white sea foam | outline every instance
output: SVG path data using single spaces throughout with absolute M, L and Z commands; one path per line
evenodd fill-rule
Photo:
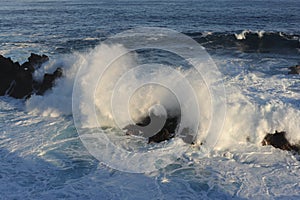
M 72 93 L 74 80 L 78 67 L 78 63 L 80 60 L 80 55 L 76 54 L 68 55 L 59 59 L 55 61 L 49 62 L 44 65 L 39 69 L 35 71 L 34 75 L 34 79 L 40 81 L 42 80 L 44 73 L 53 73 L 57 67 L 63 67 L 63 77 L 55 81 L 56 86 L 52 88 L 52 90 L 47 91 L 43 96 L 33 95 L 26 102 L 26 108 L 29 112 L 45 116 L 49 116 L 56 117 L 62 115 L 72 115 Z
M 98 40 L 100 38 L 92 37 L 86 37 L 88 38 L 84 38 L 83 40 L 88 41 Z
M 26 102 L 27 110 L 30 112 L 51 116 L 68 115 L 72 114 L 72 93 L 74 81 L 78 68 L 82 65 L 88 65 L 86 73 L 80 74 L 81 83 L 78 89 L 80 96 L 74 100 L 80 99 L 83 103 L 80 108 L 80 111 L 85 118 L 84 124 L 88 127 L 93 127 L 99 123 L 104 126 L 116 126 L 115 121 L 115 116 L 112 109 L 112 95 L 118 80 L 133 66 L 137 65 L 136 60 L 136 55 L 132 54 L 125 55 L 114 61 L 104 73 L 100 80 L 95 76 L 100 68 L 107 67 L 112 59 L 117 55 L 121 55 L 127 50 L 120 45 L 101 45 L 87 53 L 69 55 L 57 61 L 49 63 L 41 69 L 36 72 L 35 76 L 38 80 L 44 72 L 53 72 L 56 67 L 62 65 L 64 66 L 64 77 L 56 81 L 56 85 L 52 90 L 47 92 L 44 96 L 33 96 Z M 293 82 L 287 78 L 262 77 L 258 74 L 252 73 L 240 73 L 233 77 L 224 79 L 227 93 L 227 113 L 222 134 L 218 144 L 218 148 L 228 148 L 233 145 L 248 140 L 258 145 L 267 132 L 273 132 L 276 130 L 284 130 L 288 132 L 288 136 L 294 144 L 300 140 L 298 135 L 299 125 L 298 120 L 300 117 L 299 107 L 295 104 L 287 103 L 283 99 L 296 98 L 300 93 L 290 92 L 283 93 L 281 89 L 288 88 Z M 161 104 L 171 113 L 173 111 L 178 114 L 178 103 L 175 96 L 165 88 L 153 86 L 141 87 L 126 104 L 130 112 L 131 118 L 135 120 L 149 112 L 149 108 L 155 104 Z M 199 80 L 199 76 L 192 71 L 188 70 L 180 71 L 190 82 L 195 89 L 199 104 L 200 114 L 199 140 L 204 139 L 201 137 L 208 128 L 211 122 L 213 125 L 216 122 L 211 121 L 211 102 L 208 97 L 209 92 L 203 80 Z M 162 79 L 169 80 L 168 84 L 175 85 L 181 82 L 171 74 L 164 67 L 157 71 L 151 71 L 151 69 L 146 69 L 138 74 L 129 77 L 118 89 L 117 97 L 114 102 L 116 107 L 124 104 L 124 98 L 132 85 L 142 84 L 145 80 L 149 79 L 151 72 L 158 80 Z M 131 122 L 124 113 L 119 112 L 117 117 L 124 118 L 122 126 Z M 94 119 L 92 114 L 94 110 L 90 110 L 89 104 L 95 104 L 98 118 Z M 89 90 L 94 90 L 94 96 L 87 95 Z M 194 116 L 192 114 L 185 119 L 192 121 Z M 184 96 L 186 91 L 182 90 L 181 92 Z M 98 85 L 95 89 L 92 85 Z M 186 100 L 188 103 L 188 93 Z
M 263 31 L 257 31 L 258 37 L 261 38 L 264 36 L 265 31 L 261 30 Z
M 183 194 L 196 199 L 203 198 L 263 198 L 272 198 L 292 195 L 299 197 L 299 158 L 289 153 L 268 146 L 263 148 L 260 143 L 266 133 L 283 130 L 287 131 L 287 137 L 293 144 L 300 140 L 298 132 L 300 112 L 298 100 L 300 92 L 288 89 L 299 83 L 299 78 L 280 75 L 266 75 L 258 70 L 252 71 L 246 59 L 230 60 L 228 65 L 223 63 L 224 81 L 227 97 L 227 112 L 223 131 L 215 150 L 210 153 L 208 157 L 202 157 L 198 146 L 194 145 L 183 157 L 161 171 L 145 175 L 129 174 L 106 170 L 93 159 L 79 141 L 73 124 L 69 117 L 61 116 L 71 114 L 72 90 L 78 67 L 87 61 L 90 70 L 96 70 L 115 55 L 126 51 L 121 45 L 111 46 L 100 46 L 88 53 L 69 55 L 48 63 L 34 75 L 39 80 L 44 72 L 52 72 L 57 67 L 64 65 L 64 77 L 57 81 L 55 87 L 43 96 L 34 96 L 26 102 L 26 108 L 29 113 L 21 111 L 23 106 L 20 101 L 4 98 L 0 102 L 0 127 L 1 134 L 0 153 L 3 158 L 0 166 L 2 170 L 0 181 L 0 188 L 4 197 L 21 198 L 18 194 L 30 198 L 54 198 L 58 195 L 71 198 L 120 198 L 124 196 L 113 196 L 111 193 L 121 195 L 119 187 L 111 187 L 111 185 L 126 183 L 127 188 L 122 188 L 122 192 L 127 192 L 124 197 L 137 197 L 150 196 L 154 198 L 161 197 L 166 197 L 170 199 L 181 198 Z M 152 96 L 146 92 L 152 89 L 146 87 L 134 95 L 131 103 L 135 106 L 131 116 L 143 114 L 152 101 L 151 97 L 160 96 L 159 100 L 170 109 L 176 107 L 176 103 L 170 93 L 165 94 L 166 90 L 153 90 Z M 197 95 L 202 100 L 200 112 L 202 123 L 208 125 L 210 114 L 210 104 L 204 84 L 192 71 L 182 69 L 182 73 L 197 86 Z M 111 88 L 112 80 L 122 74 L 118 69 L 126 70 L 132 65 L 136 64 L 136 56 L 131 54 L 117 60 L 114 64 L 117 68 L 111 68 L 102 81 L 107 84 L 102 90 Z M 123 147 L 129 149 L 137 145 L 145 144 L 145 140 L 129 138 L 123 135 L 112 134 L 113 139 L 120 140 Z M 100 90 L 96 93 L 98 110 L 107 114 L 102 118 L 110 122 L 112 116 L 109 109 L 105 107 L 108 97 L 102 95 Z M 94 103 L 89 97 L 84 97 L 85 91 L 90 88 L 90 76 L 83 75 L 82 88 L 82 97 Z M 138 83 L 143 78 L 147 78 L 147 69 L 144 73 L 130 80 Z M 162 69 L 154 72 L 159 77 L 167 77 L 166 72 Z M 36 116 L 36 114 L 48 115 L 56 118 Z M 94 124 L 93 119 L 86 118 L 87 122 Z M 35 188 L 34 193 L 28 191 L 28 187 Z M 203 124 L 199 134 L 207 128 Z M 180 140 L 176 140 L 178 146 L 183 145 Z M 232 68 L 234 64 L 243 69 Z M 170 97 L 172 101 L 167 101 L 166 97 Z M 88 115 L 90 111 L 82 109 Z M 123 85 L 125 92 L 128 85 Z M 35 191 L 42 191 L 37 196 Z M 271 65 L 277 64 L 273 59 Z M 115 129 L 107 129 L 113 133 Z M 123 156 L 119 160 L 127 160 Z M 141 98 L 147 101 L 139 102 Z M 18 193 L 13 192 L 17 187 Z M 133 196 L 132 190 L 136 191 Z M 217 63 L 224 62 L 216 60 Z
M 259 38 L 263 38 L 265 31 L 262 30 L 258 31 L 245 30 L 240 33 L 235 33 L 235 36 L 237 40 L 244 40 L 246 39 L 246 35 L 250 33 L 255 33 L 257 34 Z
M 2 159 L 0 164 L 1 170 L 0 188 L 2 197 L 11 198 L 28 198 L 32 199 L 64 197 L 72 199 L 77 198 L 89 198 L 118 199 L 123 197 L 138 198 L 142 199 L 145 195 L 153 199 L 160 197 L 171 199 L 182 198 L 182 194 L 194 199 L 243 198 L 253 198 L 257 199 L 272 198 L 292 195 L 295 199 L 300 195 L 298 181 L 300 177 L 299 160 L 290 153 L 269 147 L 262 147 L 247 143 L 234 144 L 229 148 L 223 150 L 211 152 L 209 157 L 202 158 L 197 147 L 193 146 L 187 154 L 161 171 L 147 174 L 136 174 L 124 173 L 109 169 L 100 164 L 90 156 L 78 138 L 71 121 L 66 117 L 51 118 L 31 115 L 15 108 L 21 109 L 20 101 L 2 98 L 0 102 L 0 129 L 1 133 L 0 152 Z M 126 185 L 126 187 L 116 187 L 116 185 Z M 30 186 L 35 191 L 27 191 Z M 123 138 L 124 143 L 128 140 Z M 127 159 L 119 158 L 123 161 Z
M 235 33 L 235 36 L 237 40 L 242 40 L 246 39 L 246 34 L 249 33 L 249 30 L 245 30 L 240 33 L 239 34 Z

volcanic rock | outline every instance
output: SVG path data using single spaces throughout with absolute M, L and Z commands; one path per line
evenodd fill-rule
M 7 95 L 19 99 L 25 98 L 29 98 L 32 94 L 36 92 L 36 94 L 41 95 L 47 90 L 53 87 L 54 83 L 54 80 L 62 76 L 62 69 L 58 68 L 53 74 L 45 74 L 42 83 L 36 82 L 33 78 L 33 74 L 35 70 L 42 66 L 42 64 L 49 60 L 48 56 L 44 55 L 40 56 L 32 53 L 28 59 L 25 63 L 21 65 L 17 62 L 13 62 L 10 58 L 6 58 L 0 54 L 0 96 Z
M 21 68 L 24 68 L 22 69 L 27 70 L 31 72 L 32 73 L 37 69 L 41 67 L 41 65 L 49 60 L 49 57 L 45 55 L 42 55 L 42 56 L 32 53 L 31 52 L 30 58 L 29 56 L 28 61 L 23 64 L 22 64 Z
M 43 95 L 47 90 L 51 89 L 54 85 L 54 83 L 56 79 L 61 77 L 63 73 L 62 68 L 57 68 L 53 74 L 49 74 L 47 73 L 44 75 L 43 82 L 42 82 L 38 91 L 36 94 L 39 95 Z
M 298 146 L 290 144 L 288 140 L 286 138 L 286 132 L 282 131 L 281 132 L 275 131 L 275 133 L 273 134 L 268 133 L 263 140 L 262 143 L 263 146 L 268 145 L 272 145 L 273 147 L 278 148 L 283 150 L 299 152 L 299 150 L 300 150 Z
M 33 83 L 32 73 L 30 71 L 19 68 L 15 74 L 14 80 L 13 80 L 9 89 L 7 92 L 8 95 L 15 98 L 20 99 L 25 97 L 29 97 L 33 91 L 32 83 Z
M 179 117 L 169 117 L 168 115 L 167 120 L 163 117 L 152 114 L 151 117 L 149 115 L 145 117 L 142 117 L 136 124 L 132 125 L 128 125 L 123 129 L 127 130 L 126 135 L 133 135 L 147 137 L 148 139 L 148 143 L 158 143 L 166 140 L 170 140 L 170 139 L 175 137 L 175 132 L 177 127 L 180 120 Z M 158 128 L 158 132 L 156 134 L 151 132 L 151 128 L 147 129 L 147 128 L 150 124 L 155 124 L 158 126 L 153 128 Z M 162 123 L 165 119 L 165 123 L 163 125 Z
M 1 55 L 0 56 L 0 96 L 1 96 L 5 95 L 7 90 L 8 90 L 15 79 L 17 73 L 20 68 L 20 64 L 16 62 L 15 64 L 10 58 L 6 58 Z
M 296 66 L 289 67 L 290 71 L 289 70 L 288 74 L 300 74 L 300 65 L 296 65 Z

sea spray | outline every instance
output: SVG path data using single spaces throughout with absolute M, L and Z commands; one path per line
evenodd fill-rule
M 64 77 L 56 82 L 56 86 L 52 90 L 47 92 L 44 96 L 32 96 L 26 103 L 26 108 L 29 112 L 46 116 L 72 115 L 72 95 L 74 80 L 79 67 L 83 64 L 88 65 L 88 70 L 94 71 L 109 64 L 113 65 L 97 83 L 91 83 L 92 77 L 81 74 L 83 79 L 80 89 L 81 95 L 77 98 L 84 98 L 87 104 L 94 103 L 98 114 L 97 119 L 92 118 L 90 114 L 94 110 L 89 110 L 84 105 L 80 108 L 83 115 L 86 117 L 84 123 L 86 127 L 93 127 L 98 124 L 98 119 L 104 127 L 108 126 L 112 127 L 116 126 L 111 108 L 111 98 L 114 87 L 118 79 L 127 71 L 138 63 L 137 54 L 133 53 L 124 55 L 113 63 L 108 63 L 112 58 L 127 51 L 122 45 L 100 45 L 86 53 L 77 53 L 63 56 L 59 59 L 49 63 L 37 72 L 36 77 L 37 80 L 40 74 L 50 71 L 59 65 L 64 65 Z M 300 139 L 298 134 L 300 113 L 297 104 L 283 102 L 285 95 L 280 93 L 280 88 L 287 87 L 290 81 L 284 80 L 275 82 L 272 78 L 255 76 L 257 75 L 249 73 L 247 74 L 239 74 L 231 79 L 240 77 L 245 80 L 232 85 L 230 79 L 225 81 L 227 96 L 227 105 L 226 118 L 224 122 L 224 128 L 217 146 L 219 148 L 234 148 L 234 144 L 250 142 L 259 145 L 262 139 L 267 132 L 273 132 L 276 130 L 283 130 L 287 131 L 287 136 L 293 143 L 297 143 Z M 165 88 L 161 87 L 148 85 L 139 89 L 132 97 L 129 103 L 129 108 L 131 116 L 134 121 L 147 114 L 152 105 L 160 103 L 171 113 L 175 114 L 179 114 L 179 106 L 175 96 Z M 199 76 L 196 75 L 192 69 L 188 69 L 178 66 L 174 68 L 187 77 L 197 92 L 197 97 L 200 103 L 200 123 L 198 136 L 199 144 L 204 140 L 203 133 L 209 126 L 211 114 L 210 111 L 211 102 L 207 98 L 208 91 L 203 80 L 199 80 Z M 153 73 L 158 79 L 168 77 L 167 70 L 163 67 L 158 71 L 151 71 L 151 69 L 146 69 L 142 73 L 132 77 L 129 81 L 138 83 L 147 78 L 149 73 Z M 86 91 L 90 89 L 90 84 L 98 84 L 97 90 L 94 92 L 95 96 L 86 96 Z M 121 86 L 118 101 L 122 101 L 122 92 L 126 93 L 127 89 L 131 84 Z M 260 85 L 256 92 L 252 94 L 248 89 L 259 82 Z M 272 87 L 275 88 L 270 95 L 260 92 Z M 168 78 L 176 84 L 176 79 Z M 263 101 L 258 98 L 259 94 L 262 95 Z M 247 86 L 242 83 L 247 81 Z M 294 92 L 294 96 L 300 95 Z M 129 118 L 127 123 L 131 122 Z M 275 97 L 274 101 L 271 97 Z
M 26 110 L 31 113 L 46 116 L 50 116 L 55 117 L 63 115 L 72 115 L 72 93 L 74 81 L 79 65 L 80 59 L 82 58 L 80 54 L 74 52 L 74 54 L 62 56 L 53 61 L 51 61 L 39 69 L 34 73 L 34 79 L 38 81 L 42 80 L 42 74 L 46 73 L 51 72 L 58 67 L 63 67 L 63 77 L 55 81 L 55 85 L 52 89 L 48 91 L 42 96 L 36 95 L 32 95 L 31 98 L 26 101 Z

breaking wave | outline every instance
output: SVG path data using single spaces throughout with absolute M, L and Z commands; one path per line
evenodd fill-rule
M 300 118 L 299 104 L 296 102 L 299 97 L 299 93 L 295 92 L 283 93 L 281 89 L 286 90 L 291 83 L 296 83 L 298 79 L 292 80 L 287 77 L 283 78 L 274 76 L 265 77 L 251 72 L 247 73 L 242 72 L 233 76 L 224 75 L 224 81 L 226 92 L 227 112 L 223 130 L 217 146 L 221 148 L 232 148 L 233 144 L 249 142 L 259 145 L 261 140 L 267 132 L 271 132 L 276 130 L 286 130 L 291 141 L 296 142 L 300 140 L 298 133 L 299 127 L 298 119 Z M 72 115 L 72 93 L 77 71 L 84 61 L 89 65 L 89 70 L 93 71 L 99 70 L 99 68 L 107 65 L 110 60 L 126 51 L 122 45 L 100 45 L 95 48 L 85 53 L 75 53 L 71 55 L 67 55 L 45 66 L 43 70 L 47 71 L 59 65 L 64 65 L 65 74 L 63 78 L 57 81 L 56 86 L 44 96 L 33 96 L 26 103 L 27 112 L 49 116 Z M 85 102 L 94 104 L 98 114 L 98 119 L 90 118 L 90 113 L 94 111 L 88 110 L 83 104 L 81 110 L 86 117 L 85 124 L 89 127 L 101 120 L 101 125 L 111 127 L 116 126 L 111 108 L 110 98 L 117 80 L 132 66 L 138 62 L 138 55 L 134 53 L 125 55 L 113 63 L 112 70 L 107 72 L 101 81 L 101 85 L 95 93 L 95 99 L 84 95 L 91 88 L 90 85 L 96 83 L 88 82 L 96 77 L 86 76 L 81 83 L 80 90 L 81 98 L 86 98 Z M 178 106 L 175 96 L 164 88 L 150 86 L 139 90 L 131 100 L 130 105 L 130 111 L 132 119 L 135 120 L 148 113 L 150 107 L 155 104 L 160 103 L 166 107 L 169 112 L 178 113 Z M 209 99 L 209 92 L 203 81 L 199 80 L 199 76 L 195 76 L 193 71 L 187 68 L 181 66 L 177 66 L 173 69 L 180 71 L 184 76 L 188 77 L 191 84 L 195 86 L 197 93 L 197 97 L 200 103 L 200 128 L 198 129 L 201 141 L 201 135 L 213 121 L 211 121 L 211 102 Z M 157 71 L 145 70 L 128 80 L 128 85 L 122 85 L 119 96 L 125 95 L 129 86 L 129 82 L 138 82 L 143 79 L 147 79 L 147 75 L 152 73 L 159 78 L 167 78 L 176 85 L 178 81 L 171 77 L 166 68 L 163 67 Z M 246 38 L 254 37 L 254 33 L 250 33 Z M 270 38 L 283 37 L 275 34 Z M 122 96 L 118 100 L 121 105 Z M 286 101 L 291 98 L 295 100 Z M 291 39 L 292 43 L 297 42 Z M 126 122 L 130 123 L 129 118 Z

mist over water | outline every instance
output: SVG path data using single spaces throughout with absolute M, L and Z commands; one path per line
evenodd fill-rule
M 162 67 L 159 71 L 148 68 L 139 71 L 134 76 L 130 76 L 121 84 L 121 88 L 115 89 L 118 80 L 131 68 L 137 65 L 138 59 L 138 55 L 134 54 L 128 54 L 115 61 L 108 71 L 104 71 L 102 78 L 92 77 L 100 68 L 105 68 L 115 56 L 125 53 L 126 49 L 120 45 L 100 45 L 86 53 L 79 54 L 68 56 L 71 61 L 63 61 L 69 64 L 66 68 L 66 76 L 57 82 L 57 86 L 51 91 L 44 96 L 34 96 L 26 102 L 26 107 L 27 111 L 49 116 L 68 115 L 72 115 L 72 109 L 70 104 L 74 81 L 77 71 L 81 64 L 87 66 L 86 71 L 82 73 L 82 83 L 80 86 L 78 99 L 74 99 L 74 101 L 81 99 L 84 104 L 79 108 L 85 117 L 83 124 L 87 127 L 95 127 L 99 125 L 111 127 L 118 127 L 114 120 L 113 112 L 111 107 L 113 92 L 117 92 L 117 99 L 113 103 L 117 106 L 128 106 L 123 98 L 126 97 L 128 91 L 127 87 L 134 85 L 140 85 L 151 76 L 160 79 L 169 80 L 176 88 L 176 82 L 180 83 L 180 80 L 176 80 L 175 74 L 170 74 L 166 68 Z M 225 76 L 224 82 L 226 91 L 227 109 L 225 124 L 219 145 L 229 147 L 236 143 L 245 142 L 247 137 L 252 142 L 259 145 L 266 132 L 273 132 L 278 129 L 288 131 L 289 135 L 293 142 L 297 142 L 299 138 L 297 132 L 299 128 L 299 124 L 297 120 L 299 116 L 299 107 L 296 98 L 300 94 L 292 92 L 287 89 L 290 85 L 297 83 L 297 79 L 293 80 L 287 79 L 290 77 L 276 76 L 266 76 L 256 72 L 243 72 L 235 76 Z M 172 117 L 178 113 L 178 104 L 171 93 L 162 87 L 153 85 L 143 87 L 131 97 L 129 104 L 130 117 L 135 121 L 148 114 L 151 106 L 157 104 L 162 104 Z M 190 82 L 196 89 L 198 101 L 200 102 L 201 122 L 200 130 L 205 131 L 210 123 L 211 102 L 207 98 L 209 91 L 203 80 L 199 80 L 199 76 L 193 74 L 193 69 L 188 68 L 183 69 L 178 66 L 174 68 L 189 78 Z M 132 122 L 124 112 L 120 129 L 124 127 Z M 88 104 L 95 104 L 98 116 L 95 120 L 92 114 L 95 109 L 89 110 Z M 95 89 L 92 85 L 97 85 L 94 96 L 90 96 L 88 90 Z M 292 98 L 296 99 L 286 103 L 286 98 Z M 45 66 L 45 68 L 51 68 L 54 63 Z M 122 118 L 122 113 L 118 112 L 118 116 Z M 228 74 L 233 69 L 227 69 Z M 287 93 L 282 93 L 282 90 L 288 91 Z M 121 107 L 115 110 L 122 111 Z M 96 82 L 91 82 L 91 80 L 96 80 Z M 180 91 L 184 95 L 185 91 Z M 231 83 L 235 80 L 235 84 Z

